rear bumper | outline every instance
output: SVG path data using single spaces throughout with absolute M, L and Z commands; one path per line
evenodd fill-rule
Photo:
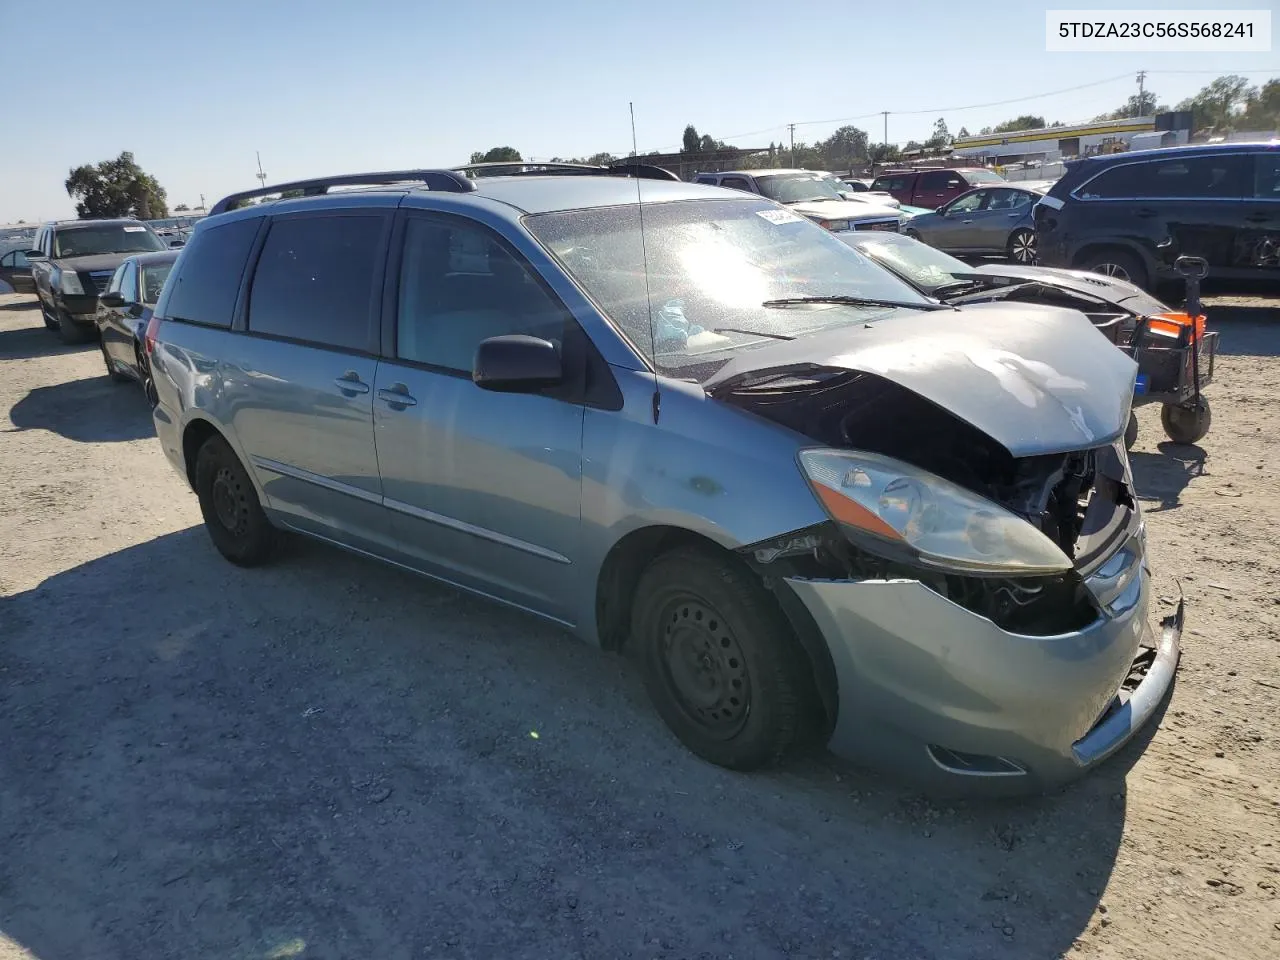
M 1052 789 L 1083 774 L 1122 747 L 1154 715 L 1172 683 L 1179 655 L 1182 606 L 1156 636 L 1147 619 L 1150 579 L 1139 534 L 1087 581 L 1102 612 L 1092 624 L 1077 632 L 1048 637 L 1015 635 L 955 604 L 917 581 L 847 581 L 787 580 L 823 632 L 836 668 L 839 706 L 829 747 L 837 754 L 905 775 L 926 787 L 948 793 L 1004 794 Z M 1132 678 L 1140 648 L 1147 651 L 1139 662 L 1140 683 Z

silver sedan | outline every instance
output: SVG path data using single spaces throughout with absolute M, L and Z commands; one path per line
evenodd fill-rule
M 1029 264 L 1036 261 L 1035 232 L 1032 217 L 1033 204 L 1044 194 L 1034 190 L 1015 187 L 982 187 L 963 194 L 934 211 L 913 217 L 903 232 L 942 250 L 955 254 L 984 255 L 1003 254 L 1016 263 Z

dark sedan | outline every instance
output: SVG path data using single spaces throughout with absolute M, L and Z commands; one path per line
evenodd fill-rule
M 931 212 L 912 217 L 902 231 L 946 252 L 971 255 L 1004 255 L 1014 262 L 1024 264 L 1034 263 L 1036 259 L 1035 233 L 1032 215 L 1033 206 L 1043 195 L 1037 191 L 1009 186 L 985 186 L 967 192 Z
M 143 341 L 148 321 L 179 252 L 175 250 L 131 256 L 125 259 L 115 271 L 99 300 L 99 311 L 96 321 L 100 334 L 100 344 L 107 371 L 113 381 L 120 382 L 132 379 L 141 383 L 148 399 L 154 402 L 154 391 Z

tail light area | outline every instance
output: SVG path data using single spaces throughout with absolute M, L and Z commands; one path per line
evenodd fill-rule
M 161 320 L 153 313 L 147 325 L 144 336 L 144 345 L 148 360 L 154 352 Z

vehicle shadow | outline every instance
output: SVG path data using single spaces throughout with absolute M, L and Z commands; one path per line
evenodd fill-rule
M 755 956 L 1057 959 L 1089 928 L 1117 855 L 1125 818 L 1125 774 L 1144 744 L 1135 743 L 1084 781 L 1059 795 L 1019 802 L 938 804 L 818 752 L 771 774 L 736 774 L 702 763 L 679 745 L 655 716 L 630 665 L 536 621 L 334 549 L 292 540 L 272 565 L 251 571 L 233 567 L 216 556 L 202 528 L 188 528 L 82 564 L 0 603 L 0 729 L 0 821 L 9 837 L 0 866 L 0 932 L 43 960 L 168 955 L 177 941 L 193 956 Z
M 1137 496 L 1143 502 L 1142 509 L 1145 513 L 1161 512 L 1181 507 L 1180 495 L 1193 480 L 1205 474 L 1206 452 L 1200 446 L 1166 441 L 1157 445 L 1159 453 L 1131 450 L 1129 456 Z
M 70 381 L 34 388 L 10 408 L 9 415 L 13 431 L 44 429 L 77 442 L 118 442 L 153 437 L 155 433 L 145 396 L 137 383 L 114 383 L 104 372 L 100 376 Z
M 0 329 L 0 361 L 30 359 L 47 356 L 76 353 L 91 349 L 98 349 L 95 342 L 72 346 L 63 345 L 56 333 L 44 327 L 38 312 L 33 312 L 32 318 L 37 325 L 8 329 Z
M 0 311 L 13 312 L 17 312 L 25 310 L 36 310 L 36 302 L 34 298 L 30 300 L 13 301 L 5 303 L 0 303 Z M 6 291 L 0 291 L 0 295 L 5 295 Z

